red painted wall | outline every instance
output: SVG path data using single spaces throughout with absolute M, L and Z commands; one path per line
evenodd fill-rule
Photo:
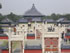
M 0 39 L 8 39 L 8 37 L 7 36 L 3 37 L 5 36 L 1 36 Z
M 65 36 L 68 40 L 70 37 L 70 36 Z
M 2 53 L 9 53 L 9 50 L 2 50 Z
M 27 39 L 35 39 L 35 36 L 27 36 Z
M 45 48 L 45 51 L 58 51 L 58 48 L 54 49 L 51 49 Z
M 42 53 L 42 50 L 24 50 L 24 53 Z
M 70 52 L 70 49 L 62 49 L 61 52 Z

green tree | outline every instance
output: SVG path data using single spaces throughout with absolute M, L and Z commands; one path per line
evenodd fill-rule
M 67 15 L 63 15 L 69 20 L 70 20 L 70 14 L 65 14 Z
M 4 17 L 0 12 L 0 22 Z
M 11 12 L 10 14 L 6 15 L 8 18 L 15 22 L 22 17 Z
M 57 19 L 56 14 L 54 12 L 52 15 L 51 13 L 51 18 L 55 20 Z
M 1 10 L 2 6 L 0 3 L 0 8 Z

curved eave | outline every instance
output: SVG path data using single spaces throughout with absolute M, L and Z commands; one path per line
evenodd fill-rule
M 45 15 L 25 15 L 22 17 L 45 17 Z
M 42 23 L 42 21 L 31 21 L 33 22 Z
M 42 21 L 30 21 L 33 23 L 37 22 L 38 23 L 42 23 Z M 23 24 L 21 23 L 27 24 L 29 22 L 17 22 L 19 23 Z
M 17 22 L 20 23 L 29 23 L 27 22 Z
M 16 27 L 14 26 L 0 26 L 1 27 Z
M 70 24 L 70 22 L 58 22 L 56 23 L 65 24 Z
M 0 24 L 13 24 L 10 22 L 0 22 Z

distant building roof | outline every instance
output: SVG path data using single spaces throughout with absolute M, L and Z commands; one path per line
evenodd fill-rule
M 5 23 L 13 23 L 13 21 L 7 18 L 4 19 L 0 22 Z
M 40 18 L 32 18 L 32 21 L 36 21 L 41 22 L 43 20 Z
M 70 20 L 69 20 L 66 18 L 58 18 L 60 19 L 56 20 L 57 23 L 66 24 L 70 24 Z
M 64 18 L 59 18 L 59 19 L 55 21 L 60 22 L 64 20 Z
M 59 18 L 59 19 L 55 21 L 57 22 L 70 22 L 68 19 L 64 18 Z
M 56 22 L 52 19 L 47 19 L 44 21 L 49 22 Z
M 24 16 L 45 16 L 41 14 L 36 8 L 34 4 L 33 4 L 32 8 L 24 13 Z
M 12 22 L 0 22 L 0 27 L 14 27 L 16 24 L 14 22 L 10 23 Z
M 19 23 L 23 23 L 28 22 L 28 21 L 29 20 L 22 18 L 18 20 Z

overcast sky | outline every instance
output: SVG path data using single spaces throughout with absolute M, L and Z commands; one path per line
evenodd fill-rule
M 10 14 L 8 13 L 12 12 L 19 15 L 23 15 L 25 12 L 26 11 L 31 8 L 33 3 L 34 3 L 36 7 L 38 10 L 39 11 L 43 14 L 48 15 L 53 14 L 51 13 L 62 14 L 70 13 L 70 0 L 0 0 L 0 2 L 2 5 L 2 9 L 0 9 L 0 13 L 5 14 Z

